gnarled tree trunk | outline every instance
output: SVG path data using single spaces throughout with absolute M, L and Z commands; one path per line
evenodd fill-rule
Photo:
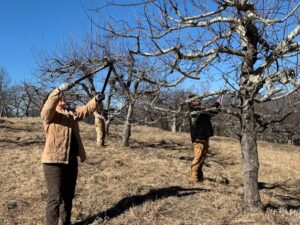
M 134 107 L 134 103 L 130 103 L 128 107 L 127 115 L 126 118 L 125 123 L 123 129 L 122 139 L 122 143 L 124 147 L 128 147 L 129 145 L 129 140 L 131 133 L 131 123 Z
M 172 124 L 171 131 L 174 133 L 178 132 L 177 131 L 177 116 L 178 115 L 174 114 L 172 120 Z
M 255 129 L 254 112 L 254 108 L 253 103 L 244 109 L 242 113 L 241 124 L 241 148 L 243 168 L 243 183 L 244 193 L 243 200 L 245 209 L 250 210 L 250 211 L 260 209 L 262 205 L 261 202 L 258 187 L 258 181 L 259 161 L 258 156 L 256 134 Z

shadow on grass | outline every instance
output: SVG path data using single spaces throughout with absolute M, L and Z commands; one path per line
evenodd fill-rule
M 273 189 L 280 188 L 280 184 L 269 184 L 262 182 L 258 182 L 258 189 L 260 190 L 267 189 L 271 190 Z
M 120 215 L 130 208 L 135 206 L 139 206 L 148 201 L 153 201 L 173 196 L 182 197 L 195 194 L 202 191 L 211 191 L 207 189 L 197 188 L 183 188 L 179 186 L 172 186 L 170 187 L 150 190 L 147 194 L 141 195 L 137 195 L 126 197 L 122 199 L 116 204 L 114 206 L 103 212 L 100 212 L 74 224 L 75 225 L 84 225 L 93 223 L 96 219 L 99 220 L 109 220 L 116 217 Z
M 34 131 L 30 128 L 24 128 L 12 127 L 4 125 L 0 125 L 0 129 L 5 129 L 13 131 L 20 131 L 29 132 Z
M 271 195 L 271 196 L 277 200 L 274 202 L 282 202 L 282 204 L 274 203 L 269 203 L 264 206 L 264 210 L 266 211 L 271 209 L 272 210 L 277 210 L 284 209 L 289 211 L 292 210 L 300 210 L 300 192 L 299 183 L 291 184 L 287 184 L 287 182 L 270 184 L 262 182 L 258 182 L 258 186 L 260 190 L 267 190 L 267 193 Z
M 16 145 L 22 147 L 24 147 L 36 144 L 40 145 L 45 143 L 45 141 L 43 140 L 27 140 L 23 141 L 17 140 L 4 139 L 0 139 L 0 143 L 4 143 Z
M 182 151 L 183 150 L 188 150 L 192 148 L 188 145 L 180 143 L 174 142 L 167 142 L 163 140 L 159 142 L 156 143 L 150 142 L 135 141 L 137 140 L 133 141 L 131 145 L 130 145 L 132 149 L 141 148 L 145 147 L 157 149 L 155 148 L 161 148 L 167 150 L 178 150 Z
M 271 209 L 272 210 L 280 211 L 282 209 L 286 209 L 288 211 L 295 210 L 299 211 L 300 209 L 300 204 L 298 205 L 291 205 L 293 204 L 289 205 L 290 204 L 284 205 L 279 205 L 269 203 L 264 206 L 264 211 L 267 211 Z

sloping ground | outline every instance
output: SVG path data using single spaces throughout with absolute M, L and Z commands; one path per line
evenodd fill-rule
M 262 201 L 265 207 L 265 213 L 244 214 L 241 209 L 242 185 L 242 173 L 240 147 L 237 141 L 229 138 L 215 137 L 210 140 L 210 151 L 204 169 L 206 180 L 200 184 L 190 184 L 186 181 L 193 155 L 192 148 L 188 134 L 175 134 L 150 127 L 134 127 L 132 131 L 131 148 L 122 148 L 120 136 L 122 130 L 121 126 L 112 126 L 110 137 L 108 141 L 109 146 L 104 149 L 97 149 L 94 144 L 95 136 L 94 127 L 81 122 L 82 137 L 88 154 L 88 160 L 80 165 L 76 196 L 74 202 L 72 221 L 77 224 L 105 224 L 114 225 L 118 224 L 169 225 L 187 225 L 264 224 L 300 224 L 300 151 L 299 147 L 271 144 L 264 142 L 259 143 L 260 170 L 259 184 Z M 40 157 L 44 142 L 44 135 L 40 118 L 24 118 L 22 119 L 0 119 L 0 158 L 1 162 L 0 185 L 0 224 L 6 225 L 13 224 L 43 224 L 46 194 Z

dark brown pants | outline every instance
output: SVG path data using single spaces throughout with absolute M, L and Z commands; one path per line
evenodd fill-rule
M 48 225 L 57 225 L 60 218 L 63 225 L 67 225 L 71 224 L 71 219 L 72 201 L 74 197 L 75 191 L 76 182 L 78 173 L 78 163 L 76 157 L 71 157 L 69 164 L 43 164 L 44 173 L 48 194 L 47 200 L 45 224 Z

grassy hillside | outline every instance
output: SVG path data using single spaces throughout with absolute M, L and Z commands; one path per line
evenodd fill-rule
M 244 214 L 241 210 L 240 200 L 242 196 L 242 176 L 241 159 L 239 143 L 234 139 L 218 137 L 211 138 L 210 151 L 204 167 L 204 173 L 207 179 L 203 183 L 197 184 L 188 184 L 187 179 L 193 154 L 192 148 L 188 134 L 175 134 L 154 128 L 144 127 L 134 127 L 132 133 L 131 148 L 121 148 L 120 134 L 123 127 L 117 126 L 111 126 L 111 134 L 108 142 L 109 146 L 104 149 L 96 149 L 95 144 L 95 136 L 94 127 L 84 123 L 80 123 L 82 137 L 88 156 L 88 160 L 79 166 L 79 175 L 76 194 L 74 201 L 72 221 L 78 224 L 105 224 L 114 225 L 118 224 L 161 225 L 194 225 L 201 224 L 205 225 L 246 224 L 300 224 L 300 151 L 299 147 L 259 142 L 260 171 L 259 182 L 261 196 L 265 209 L 265 213 Z M 44 142 L 44 134 L 40 118 L 24 118 L 22 119 L 0 119 L 0 158 L 1 162 L 0 185 L 0 224 L 6 225 L 13 224 L 43 224 L 46 194 L 40 157 Z

